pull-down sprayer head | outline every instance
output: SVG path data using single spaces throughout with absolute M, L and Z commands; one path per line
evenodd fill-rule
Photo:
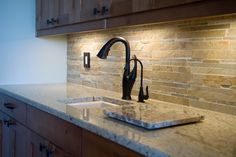
M 126 70 L 127 74 L 126 74 L 127 76 L 130 72 L 130 46 L 127 40 L 121 37 L 115 37 L 111 39 L 101 48 L 101 49 L 97 55 L 97 57 L 99 57 L 101 59 L 106 59 L 110 50 L 111 46 L 117 42 L 122 42 L 125 46 L 126 56 L 126 60 L 125 67 L 127 71 Z
M 131 73 L 130 70 L 130 46 L 127 40 L 121 37 L 116 37 L 111 39 L 101 48 L 101 49 L 97 55 L 97 57 L 101 58 L 102 59 L 106 59 L 110 50 L 111 46 L 117 42 L 122 42 L 125 46 L 126 55 L 125 64 L 124 72 L 123 76 L 122 87 L 123 88 L 122 99 L 129 100 L 131 99 L 131 91 L 136 78 L 137 70 L 137 65 L 136 61 L 133 69 Z

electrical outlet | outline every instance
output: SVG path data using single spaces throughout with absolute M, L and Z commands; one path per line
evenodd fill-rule
M 90 68 L 90 52 L 84 52 L 84 68 Z

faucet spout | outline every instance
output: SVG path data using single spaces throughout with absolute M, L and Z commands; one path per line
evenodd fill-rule
M 111 39 L 101 48 L 101 49 L 97 55 L 97 57 L 99 57 L 101 59 L 106 59 L 110 50 L 111 46 L 117 42 L 120 42 L 124 44 L 125 46 L 126 55 L 125 62 L 125 69 L 126 75 L 129 75 L 130 71 L 130 47 L 129 43 L 125 38 L 119 37 L 115 37 Z
M 132 88 L 134 84 L 136 78 L 137 72 L 137 63 L 135 63 L 134 67 L 131 73 L 130 70 L 130 46 L 127 40 L 121 37 L 117 37 L 110 39 L 101 49 L 97 55 L 97 57 L 101 58 L 102 59 L 106 59 L 110 50 L 111 46 L 117 42 L 120 42 L 124 44 L 125 48 L 126 55 L 125 60 L 125 64 L 123 77 L 122 86 L 123 90 L 122 91 L 122 99 L 129 100 L 131 100 L 131 94 Z

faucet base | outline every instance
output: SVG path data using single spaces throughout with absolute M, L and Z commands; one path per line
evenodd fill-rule
M 131 100 L 131 96 L 122 96 L 122 99 L 127 100 Z

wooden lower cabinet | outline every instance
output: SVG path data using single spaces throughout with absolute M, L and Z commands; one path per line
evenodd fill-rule
M 46 157 L 46 152 L 45 154 L 46 146 L 48 141 L 34 133 L 31 133 L 30 136 L 29 154 L 30 157 Z
M 0 139 L 1 143 L 0 150 L 0 157 L 139 157 L 143 156 L 122 146 L 104 138 L 94 134 L 86 130 L 67 122 L 50 114 L 30 106 L 23 104 L 28 108 L 25 110 L 17 110 L 17 114 L 13 114 L 9 115 L 8 112 L 4 112 L 4 110 L 0 109 Z M 26 123 L 18 121 L 17 116 L 18 118 L 20 114 L 27 118 Z M 0 93 L 0 105 L 3 105 L 4 101 L 1 101 L 3 97 Z M 16 102 L 19 108 L 21 107 L 21 103 Z M 18 115 L 15 117 L 13 116 Z
M 2 152 L 0 156 L 5 157 L 73 157 L 70 153 L 66 152 L 61 148 L 57 146 L 53 143 L 46 139 L 38 135 L 15 120 L 11 118 L 7 115 L 3 113 L 1 113 L 1 129 L 2 137 L 1 142 L 2 140 L 1 146 Z
M 31 107 L 28 106 L 27 113 L 27 124 L 30 129 L 39 135 L 50 141 L 66 151 L 71 153 L 72 155 L 76 157 L 80 157 L 81 155 L 81 128 L 74 125 L 54 116 L 48 113 L 42 111 L 38 109 Z

